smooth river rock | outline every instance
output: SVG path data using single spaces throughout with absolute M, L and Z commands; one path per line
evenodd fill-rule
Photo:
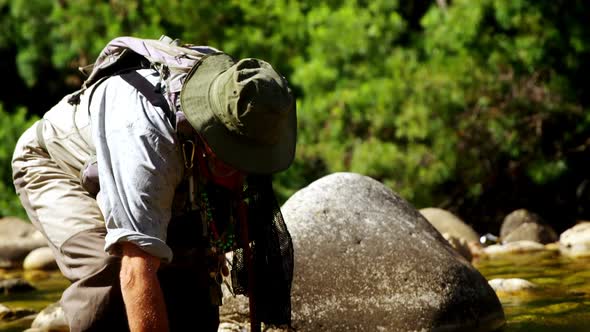
M 497 244 L 488 246 L 484 248 L 484 253 L 489 257 L 490 257 L 519 254 L 524 253 L 529 253 L 542 251 L 546 250 L 544 245 L 534 241 L 528 241 L 524 240 L 502 244 Z
M 438 231 L 410 204 L 374 179 L 353 173 L 336 173 L 320 179 L 293 195 L 281 208 L 293 240 L 295 251 L 295 265 L 292 295 L 293 327 L 299 331 L 490 331 L 500 328 L 505 322 L 504 314 L 498 298 L 484 277 L 468 262 L 451 248 Z
M 34 320 L 31 325 L 31 329 L 27 330 L 29 332 L 33 331 L 46 332 L 67 332 L 70 330 L 62 308 L 59 303 L 53 303 L 45 308 L 38 314 Z
M 35 314 L 36 313 L 34 310 L 25 308 L 20 308 L 12 309 L 0 303 L 0 322 L 12 321 L 24 318 Z
M 458 239 L 462 239 L 467 242 L 479 242 L 479 236 L 472 227 L 467 224 L 457 216 L 450 212 L 443 209 L 430 207 L 421 209 L 418 211 L 442 234 L 448 234 L 452 237 Z
M 57 269 L 57 264 L 54 255 L 52 251 L 49 247 L 43 247 L 32 250 L 26 257 L 23 262 L 23 270 L 53 270 Z
M 537 289 L 538 287 L 537 285 L 531 282 L 524 279 L 518 278 L 506 278 L 508 279 L 500 278 L 489 280 L 490 285 L 498 294 L 514 294 Z
M 0 267 L 7 268 L 12 268 L 18 266 L 27 255 L 33 250 L 40 247 L 48 245 L 41 233 L 36 230 L 31 224 L 15 217 L 5 217 L 0 219 Z
M 560 235 L 559 246 L 561 253 L 567 256 L 576 257 L 590 257 L 590 222 L 586 221 L 587 222 L 582 222 L 567 230 Z
M 502 243 L 509 243 L 519 241 L 532 241 L 544 244 L 555 242 L 558 238 L 556 233 L 551 226 L 545 223 L 540 216 L 525 209 L 520 209 L 512 212 L 505 217 L 501 226 L 500 235 Z
M 11 315 L 9 314 L 13 311 L 11 309 L 4 305 L 0 303 L 0 322 L 6 316 Z

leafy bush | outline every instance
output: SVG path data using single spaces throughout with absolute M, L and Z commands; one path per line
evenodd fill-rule
M 13 114 L 7 113 L 1 103 L 0 105 L 0 133 L 0 141 L 4 143 L 0 147 L 0 216 L 18 216 L 24 218 L 26 215 L 15 192 L 12 182 L 12 172 L 11 163 L 12 155 L 18 139 L 23 132 L 37 119 L 36 117 L 28 118 L 26 109 L 20 108 Z
M 41 1 L 7 0 L 0 3 L 0 50 L 15 55 L 19 76 L 33 92 L 51 92 L 52 103 L 81 82 L 75 67 L 90 63 L 109 39 L 122 35 L 157 38 L 163 33 L 194 43 L 211 45 L 238 57 L 261 57 L 274 64 L 290 81 L 298 97 L 299 137 L 296 160 L 288 171 L 277 175 L 275 183 L 282 200 L 317 178 L 336 171 L 353 171 L 372 176 L 399 192 L 417 206 L 444 206 L 475 221 L 482 229 L 491 228 L 511 209 L 525 207 L 561 219 L 590 218 L 590 197 L 587 153 L 590 130 L 587 89 L 590 83 L 590 31 L 587 27 L 588 1 L 480 0 L 427 1 L 355 0 L 284 0 L 195 2 L 187 0 L 169 1 Z M 10 105 L 25 104 L 30 109 L 47 109 L 34 104 L 48 99 L 10 101 Z

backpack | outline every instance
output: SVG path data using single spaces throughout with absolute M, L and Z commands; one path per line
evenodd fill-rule
M 195 46 L 191 44 L 182 44 L 179 40 L 162 35 L 159 40 L 124 36 L 113 39 L 104 47 L 94 63 L 78 69 L 88 78 L 83 82 L 82 88 L 68 99 L 70 104 L 79 104 L 81 94 L 92 88 L 90 95 L 91 100 L 95 89 L 101 82 L 112 76 L 118 75 L 139 91 L 155 106 L 161 107 L 171 123 L 182 135 L 182 130 L 191 127 L 185 123 L 177 123 L 185 117 L 178 117 L 176 106 L 184 78 L 195 64 L 206 55 L 220 53 L 217 49 L 207 46 Z M 98 183 L 98 173 L 95 155 L 85 163 L 80 173 L 81 184 L 92 196 L 96 196 L 100 189 Z M 150 68 L 156 70 L 160 76 L 160 80 L 165 82 L 165 90 L 160 83 L 155 87 L 143 77 L 134 70 Z M 43 136 L 38 132 L 38 136 Z
M 84 82 L 80 91 L 72 98 L 72 102 L 76 102 L 76 97 L 94 84 L 113 75 L 133 69 L 152 68 L 159 72 L 161 80 L 166 81 L 167 93 L 178 93 L 182 86 L 182 78 L 188 73 L 195 63 L 208 54 L 221 53 L 217 49 L 207 46 L 195 46 L 191 44 L 181 44 L 180 40 L 163 35 L 159 40 L 138 38 L 125 36 L 116 38 L 110 41 L 103 49 L 94 63 L 78 69 L 88 77 Z

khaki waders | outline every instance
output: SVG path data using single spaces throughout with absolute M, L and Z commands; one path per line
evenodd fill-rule
M 40 120 L 23 133 L 16 146 L 12 161 L 14 185 L 29 218 L 35 227 L 42 232 L 54 254 L 61 272 L 73 283 L 63 292 L 61 303 L 72 331 L 127 331 L 128 327 L 119 284 L 120 258 L 104 252 L 106 230 L 103 217 L 96 200 L 80 185 L 79 171 L 94 152 L 90 136 L 90 120 L 88 114 L 87 98 L 82 96 L 80 106 L 69 105 L 67 95 Z M 187 261 L 186 256 L 176 252 L 172 264 L 162 266 L 159 272 L 160 281 L 166 302 L 172 331 L 216 331 L 219 323 L 218 308 L 210 303 L 207 273 L 200 250 Z M 180 258 L 184 260 L 183 264 L 175 264 Z

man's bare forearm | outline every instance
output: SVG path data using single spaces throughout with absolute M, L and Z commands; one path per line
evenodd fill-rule
M 164 331 L 168 331 L 168 322 L 166 308 L 163 296 L 157 276 L 157 272 L 160 262 L 158 258 L 150 255 L 131 243 L 125 242 L 121 244 L 123 254 L 120 275 L 122 296 L 124 301 L 131 332 Z

